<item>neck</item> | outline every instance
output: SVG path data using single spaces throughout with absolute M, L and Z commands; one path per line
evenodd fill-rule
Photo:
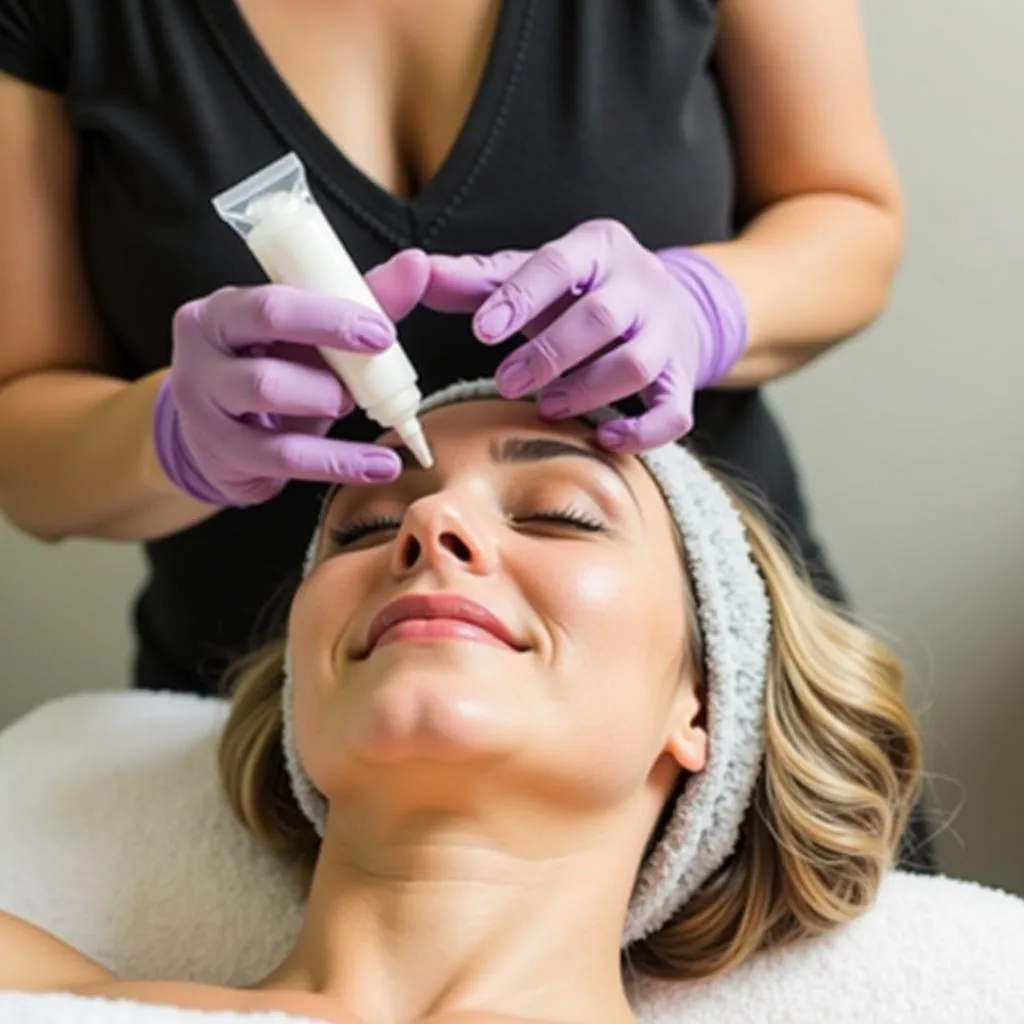
M 545 1020 L 617 1024 L 633 1020 L 622 985 L 619 960 L 621 930 L 641 850 L 622 842 L 623 835 L 643 833 L 622 819 L 637 812 L 620 806 L 617 813 L 568 825 L 507 807 L 458 815 L 449 810 L 381 815 L 381 802 L 375 799 L 360 809 L 332 810 L 315 872 L 304 924 L 292 956 L 263 985 L 315 992 L 333 998 L 341 1011 L 375 1024 L 407 1024 L 440 1015 L 467 1013 Z

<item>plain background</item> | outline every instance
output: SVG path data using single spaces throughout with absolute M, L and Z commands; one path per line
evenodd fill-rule
M 879 104 L 903 175 L 911 218 L 906 261 L 891 307 L 879 325 L 770 392 L 802 462 L 818 525 L 860 612 L 895 636 L 909 664 L 914 704 L 920 713 L 943 826 L 939 843 L 943 870 L 1024 894 L 1024 370 L 1024 76 L 1019 45 L 1024 38 L 1024 6 L 999 0 L 939 4 L 931 0 L 866 0 L 865 12 Z M 141 558 L 133 548 L 80 542 L 45 548 L 0 524 L 0 726 L 42 701 L 74 690 L 124 686 L 129 664 L 128 606 L 141 577 Z

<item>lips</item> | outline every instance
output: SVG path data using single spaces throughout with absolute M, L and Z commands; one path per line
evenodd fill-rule
M 528 647 L 495 615 L 478 603 L 462 596 L 438 594 L 420 594 L 401 597 L 384 607 L 370 623 L 365 648 L 356 656 L 361 659 L 369 656 L 388 633 L 405 623 L 447 622 L 454 626 L 460 623 L 467 634 L 477 630 L 490 639 L 521 653 Z

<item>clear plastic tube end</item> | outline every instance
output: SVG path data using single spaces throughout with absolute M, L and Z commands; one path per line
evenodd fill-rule
M 415 418 L 411 418 L 398 425 L 394 428 L 404 444 L 412 453 L 423 469 L 429 469 L 435 464 L 432 453 L 419 422 Z

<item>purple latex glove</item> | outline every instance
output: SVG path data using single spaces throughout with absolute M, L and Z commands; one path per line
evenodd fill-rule
M 368 354 L 385 349 L 396 338 L 393 321 L 403 318 L 417 305 L 429 279 L 429 267 L 424 253 L 410 250 L 367 273 L 366 280 L 388 317 L 355 302 L 322 296 L 278 285 L 223 289 L 180 308 L 174 318 L 172 366 L 158 393 L 152 422 L 156 453 L 166 475 L 177 487 L 200 501 L 218 505 L 246 506 L 261 503 L 278 494 L 290 479 L 345 483 L 390 481 L 398 476 L 401 468 L 397 455 L 383 446 L 327 439 L 326 435 L 334 421 L 353 411 L 352 398 L 316 350 L 320 346 Z
M 638 417 L 617 419 L 599 426 L 598 442 L 607 449 L 638 453 L 677 439 L 691 430 L 694 392 L 723 377 L 746 349 L 747 325 L 744 303 L 732 282 L 706 258 L 686 247 L 651 253 L 618 221 L 589 221 L 534 252 L 506 251 L 484 256 L 431 256 L 431 281 L 422 302 L 434 309 L 451 312 L 475 312 L 474 331 L 483 344 L 499 344 L 520 331 L 530 338 L 502 362 L 495 377 L 501 393 L 510 399 L 537 391 L 541 414 L 553 420 L 576 416 L 638 393 L 648 410 Z

